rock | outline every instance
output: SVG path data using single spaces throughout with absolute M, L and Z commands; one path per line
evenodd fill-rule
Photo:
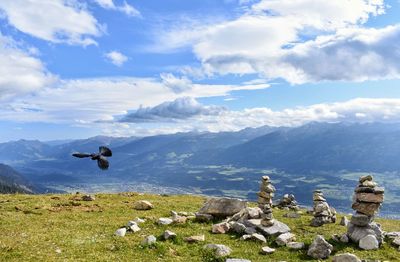
M 144 240 L 143 240 L 141 244 L 145 246 L 147 246 L 152 245 L 156 243 L 156 237 L 152 235 L 147 236 Z
M 95 200 L 95 196 L 91 195 L 84 195 L 83 197 L 82 195 L 82 200 L 85 201 L 94 201 Z
M 227 233 L 230 229 L 230 224 L 226 222 L 221 222 L 223 223 L 215 224 L 212 226 L 212 233 L 217 234 L 223 234 Z
M 126 228 L 119 228 L 119 229 L 115 231 L 115 235 L 122 237 L 123 237 L 125 236 L 127 231 Z
M 237 222 L 233 222 L 235 223 L 232 223 L 231 228 L 232 231 L 238 234 L 242 234 L 245 233 L 246 229 L 247 229 L 245 225 L 241 223 Z M 254 231 L 253 233 L 255 233 Z
M 247 202 L 242 200 L 230 198 L 211 198 L 206 201 L 206 202 L 203 207 L 199 210 L 199 213 L 205 214 L 209 214 L 218 217 L 224 217 L 231 216 L 237 213 L 243 209 L 247 207 Z
M 252 237 L 252 235 L 250 234 L 244 234 L 246 235 L 242 235 L 240 239 L 241 240 L 245 241 L 251 239 Z
M 358 257 L 353 254 L 349 253 L 345 253 L 343 254 L 339 254 L 334 256 L 332 262 L 361 262 L 361 261 Z
M 352 208 L 358 212 L 366 215 L 371 216 L 375 215 L 380 206 L 380 204 L 378 203 L 373 203 L 359 202 L 355 202 L 352 204 Z
M 157 222 L 159 225 L 168 225 L 174 222 L 173 221 L 171 218 L 159 218 Z
M 247 209 L 248 219 L 256 219 L 260 218 L 260 213 L 261 215 L 262 211 L 259 207 L 250 208 L 252 207 L 248 207 L 247 206 L 246 211 Z
M 400 246 L 400 238 L 398 235 L 397 237 L 393 239 L 392 244 L 396 246 Z
M 333 249 L 333 246 L 326 241 L 321 235 L 318 235 L 310 246 L 308 250 L 307 255 L 312 257 L 315 259 L 324 259 L 329 257 Z
M 141 200 L 134 203 L 134 209 L 139 210 L 148 210 L 153 209 L 153 205 L 149 201 L 143 200 Z
M 366 226 L 373 221 L 373 216 L 369 216 L 359 213 L 355 213 L 351 218 L 351 222 L 353 225 L 362 226 Z
M 361 202 L 378 203 L 382 203 L 384 199 L 384 194 L 380 194 L 364 193 L 357 193 L 355 196 L 357 201 Z
M 174 223 L 178 224 L 182 224 L 186 223 L 188 218 L 184 216 L 179 216 L 175 217 L 173 220 L 172 218 L 173 222 Z
M 204 242 L 205 240 L 205 235 L 194 235 L 196 236 L 192 236 L 184 238 L 184 241 L 189 243 Z
M 227 259 L 225 262 L 252 262 L 250 260 L 244 259 L 232 258 Z
M 285 233 L 278 236 L 275 241 L 277 245 L 281 246 L 285 246 L 287 243 L 292 242 L 295 240 L 295 235 L 291 233 L 287 232 L 289 233 Z
M 269 246 L 265 246 L 261 248 L 261 253 L 266 255 L 267 254 L 271 254 L 275 252 L 275 249 L 273 248 L 267 247 Z
M 348 231 L 347 234 L 352 241 L 356 243 L 358 243 L 361 239 L 362 238 L 368 235 L 375 235 L 379 243 L 383 243 L 383 232 L 380 227 L 380 225 L 374 222 L 362 227 L 354 225 L 350 223 L 348 227 Z
M 344 243 L 348 243 L 349 242 L 349 238 L 348 238 L 347 234 L 343 234 L 340 238 L 340 240 L 339 238 L 340 242 Z
M 301 242 L 290 242 L 285 245 L 290 249 L 296 250 L 300 250 L 305 248 L 305 243 Z
M 144 219 L 138 218 L 138 217 L 134 219 L 134 222 L 138 223 L 136 224 L 144 223 L 147 221 Z
M 176 233 L 173 232 L 169 230 L 166 230 L 165 232 L 164 230 L 163 237 L 165 240 L 172 239 L 177 237 Z
M 364 250 L 371 250 L 378 249 L 379 247 L 379 243 L 375 235 L 368 235 L 360 239 L 359 243 L 359 247 Z
M 247 234 L 251 234 L 250 235 L 257 232 L 256 228 L 252 227 L 246 227 L 245 232 L 243 233 Z
M 263 235 L 268 236 L 275 236 L 277 235 L 286 233 L 290 231 L 290 228 L 285 224 L 281 222 L 276 220 L 274 224 L 273 225 L 269 227 L 265 227 L 261 225 L 257 226 L 257 227 Z
M 228 247 L 224 245 L 220 244 L 208 244 L 203 247 L 205 249 L 213 250 L 216 257 L 223 257 L 228 256 L 231 254 L 232 250 Z
M 374 178 L 370 175 L 365 175 L 367 176 L 361 176 L 359 179 L 359 183 L 361 184 L 366 181 L 372 181 L 373 179 Z
M 213 216 L 209 214 L 197 213 L 195 213 L 196 220 L 200 222 L 209 222 L 213 220 Z
M 344 215 L 341 219 L 340 224 L 342 226 L 346 226 L 347 227 L 349 222 L 348 218 L 345 216 Z
M 255 233 L 251 235 L 251 239 L 256 241 L 259 242 L 265 243 L 267 242 L 266 238 L 262 235 L 257 233 Z
M 361 186 L 366 187 L 368 187 L 373 188 L 377 186 L 377 183 L 372 181 L 365 181 L 361 183 Z
M 135 221 L 129 221 L 127 225 L 127 229 L 132 232 L 134 232 L 134 233 L 139 231 L 141 230 Z

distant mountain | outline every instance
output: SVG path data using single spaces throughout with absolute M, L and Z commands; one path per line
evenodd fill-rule
M 0 143 L 0 162 L 17 162 L 21 163 L 47 157 L 51 152 L 52 147 L 46 144 L 36 140 L 28 140 L 20 139 L 22 140 L 8 142 L 4 143 Z
M 363 124 L 350 124 L 340 123 L 336 124 L 320 123 L 313 123 L 296 128 L 276 131 L 235 146 L 203 156 L 193 155 L 192 163 L 223 164 L 229 164 L 240 166 L 263 168 L 277 168 L 292 171 L 307 171 L 324 170 L 335 171 L 344 170 L 380 172 L 387 171 L 400 171 L 400 125 L 375 123 Z
M 25 179 L 17 172 L 9 166 L 2 164 L 0 164 L 0 193 L 25 193 L 30 194 L 34 193 L 34 191 L 28 181 Z

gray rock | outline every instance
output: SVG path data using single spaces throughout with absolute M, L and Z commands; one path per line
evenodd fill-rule
M 224 217 L 231 216 L 237 213 L 243 209 L 247 207 L 247 202 L 242 200 L 230 198 L 211 198 L 206 201 L 206 202 L 203 207 L 199 210 L 199 213 L 205 214 L 209 214 L 218 217 Z
M 340 242 L 344 243 L 348 243 L 349 242 L 349 238 L 348 238 L 347 234 L 343 234 L 340 238 L 340 240 L 339 238 Z
M 296 250 L 300 250 L 305 248 L 305 243 L 301 242 L 290 242 L 285 245 L 290 249 Z
M 222 257 L 229 256 L 231 254 L 232 250 L 228 247 L 224 245 L 220 244 L 208 244 L 203 247 L 205 249 L 209 249 L 214 251 L 214 255 L 217 257 Z
M 324 259 L 329 257 L 333 249 L 333 246 L 326 241 L 321 235 L 318 235 L 310 246 L 308 250 L 307 254 L 315 259 Z
M 256 241 L 259 242 L 265 243 L 267 242 L 266 238 L 262 235 L 257 233 L 255 233 L 251 235 L 251 239 Z
M 278 236 L 275 241 L 276 241 L 276 244 L 280 246 L 285 246 L 287 243 L 292 242 L 295 240 L 295 235 L 289 232 L 287 233 L 285 233 Z
M 196 236 L 192 236 L 184 238 L 184 241 L 189 243 L 204 242 L 205 240 L 205 235 L 194 235 Z
M 373 216 L 369 216 L 359 213 L 355 213 L 351 218 L 351 223 L 358 226 L 366 226 L 373 221 Z
M 140 228 L 135 221 L 129 221 L 127 225 L 127 229 L 132 232 L 134 232 L 134 233 L 139 231 L 141 230 Z
M 230 224 L 226 222 L 221 222 L 223 223 L 214 224 L 212 227 L 212 233 L 217 234 L 223 234 L 227 233 L 230 229 Z
M 340 224 L 342 226 L 346 226 L 347 227 L 349 222 L 348 218 L 345 216 L 344 215 L 341 219 Z
M 165 240 L 172 239 L 177 237 L 176 233 L 172 232 L 173 231 L 166 230 L 165 232 L 164 230 L 163 237 Z
M 245 233 L 246 229 L 247 229 L 245 225 L 241 223 L 237 222 L 233 222 L 235 223 L 232 223 L 231 228 L 232 231 L 238 234 L 242 234 Z M 253 233 L 255 233 L 254 231 Z
M 250 235 L 257 232 L 256 228 L 252 227 L 248 227 L 246 228 L 244 233 L 246 234 L 250 234 Z
M 267 246 L 263 247 L 262 246 L 261 253 L 264 254 L 271 254 L 275 252 L 275 249 L 273 248 L 271 248 Z
M 348 231 L 347 233 L 349 237 L 353 242 L 357 243 L 361 240 L 360 239 L 368 235 L 375 235 L 379 243 L 383 243 L 383 232 L 380 227 L 380 225 L 374 222 L 371 223 L 364 227 L 357 226 L 352 224 L 353 223 L 349 223 L 348 227 Z
M 156 242 L 156 237 L 152 235 L 150 235 L 146 237 L 141 243 L 141 244 L 146 246 L 155 244 Z
M 174 222 L 173 221 L 171 218 L 159 218 L 157 222 L 159 225 L 168 225 Z
M 400 236 L 399 236 L 397 237 L 396 237 L 393 239 L 392 244 L 398 247 L 400 246 Z
M 209 222 L 213 220 L 213 216 L 209 214 L 197 213 L 195 213 L 196 220 L 200 222 Z
M 361 261 L 356 255 L 349 253 L 345 253 L 343 254 L 339 254 L 334 256 L 332 262 L 361 262 Z
M 139 210 L 148 210 L 153 209 L 153 204 L 148 201 L 144 200 L 141 200 L 134 203 L 134 209 Z
M 228 260 L 227 258 L 225 262 L 251 262 L 251 260 L 243 259 L 233 258 L 229 258 Z
M 268 236 L 274 236 L 286 233 L 290 231 L 290 228 L 285 224 L 279 221 L 275 220 L 275 222 L 272 226 L 268 227 L 265 227 L 261 225 L 257 226 L 257 227 L 263 235 Z
M 136 224 L 144 223 L 147 221 L 144 219 L 138 218 L 138 217 L 134 219 L 134 222 L 138 223 Z
M 82 200 L 85 201 L 94 201 L 95 200 L 95 196 L 91 195 L 84 195 L 83 197 L 82 195 Z
M 126 233 L 127 229 L 126 231 L 126 228 L 119 228 L 119 229 L 115 231 L 115 235 L 122 237 L 124 237 Z
M 252 235 L 250 234 L 244 234 L 246 235 L 242 235 L 240 239 L 240 240 L 244 240 L 244 241 L 248 240 L 252 238 Z
M 364 250 L 374 250 L 379 248 L 379 243 L 375 235 L 368 235 L 359 240 L 359 247 Z

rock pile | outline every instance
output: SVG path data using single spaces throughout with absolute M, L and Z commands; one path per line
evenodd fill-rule
M 352 207 L 356 212 L 352 217 L 348 226 L 347 234 L 351 241 L 358 243 L 360 248 L 368 250 L 377 249 L 383 240 L 383 233 L 379 224 L 373 222 L 374 217 L 384 200 L 384 188 L 378 187 L 372 176 L 369 175 L 360 177 L 358 185 L 355 190 Z
M 297 201 L 295 200 L 295 196 L 292 194 L 285 194 L 282 198 L 275 206 L 281 209 L 296 210 L 294 211 L 299 210 L 299 207 Z
M 313 194 L 313 215 L 314 217 L 311 222 L 311 226 L 315 226 L 316 227 L 321 226 L 324 224 L 331 223 L 335 223 L 336 221 L 336 210 L 332 207 L 330 207 L 325 198 L 321 190 L 315 190 Z
M 271 184 L 270 179 L 268 176 L 263 176 L 260 188 L 260 192 L 258 194 L 258 206 L 261 210 L 262 211 L 261 218 L 261 225 L 267 227 L 272 226 L 275 222 L 273 217 L 272 204 L 272 200 L 274 196 L 275 191 L 276 191 L 275 187 Z

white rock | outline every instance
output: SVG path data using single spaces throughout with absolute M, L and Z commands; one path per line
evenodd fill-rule
M 165 240 L 169 239 L 176 238 L 177 235 L 175 235 L 177 234 L 171 231 L 167 230 L 163 233 L 163 237 Z
M 220 244 L 208 244 L 203 247 L 205 249 L 210 249 L 214 251 L 214 255 L 217 257 L 222 257 L 229 256 L 231 254 L 232 250 L 228 247 L 224 245 Z
M 285 245 L 290 249 L 296 250 L 300 250 L 305 248 L 305 243 L 301 242 L 290 242 Z
M 148 236 L 142 241 L 142 245 L 152 245 L 156 243 L 156 237 L 152 235 L 149 236 Z
M 125 235 L 127 230 L 125 229 L 127 228 L 121 228 L 115 231 L 115 235 L 122 237 L 126 236 Z
M 353 254 L 349 253 L 345 253 L 343 254 L 339 254 L 334 256 L 332 262 L 361 262 L 361 261 L 358 257 Z
M 135 222 L 138 224 L 146 222 L 146 220 L 144 219 L 138 218 L 138 217 L 134 219 L 134 223 Z
M 251 239 L 259 242 L 265 243 L 267 242 L 265 237 L 263 235 L 256 233 L 255 233 L 251 235 Z
M 174 222 L 173 221 L 173 220 L 169 218 L 159 218 L 157 222 L 159 225 L 168 225 Z
M 281 246 L 285 246 L 286 244 L 295 240 L 295 235 L 291 233 L 287 232 L 289 233 L 285 233 L 278 236 L 276 240 L 277 245 Z
M 359 247 L 364 250 L 371 250 L 378 249 L 379 247 L 379 243 L 377 239 L 374 235 L 368 235 L 359 240 Z
M 263 247 L 262 246 L 261 253 L 264 254 L 271 254 L 275 252 L 275 249 L 273 248 L 271 248 L 267 246 Z
M 129 221 L 127 225 L 128 230 L 134 232 L 134 233 L 139 231 L 141 230 L 139 226 L 138 226 L 136 222 L 132 221 Z

